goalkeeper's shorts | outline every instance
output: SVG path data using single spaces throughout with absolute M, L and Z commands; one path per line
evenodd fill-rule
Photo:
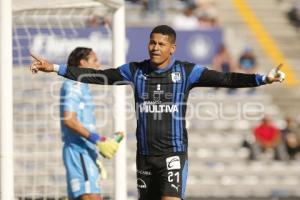
M 75 148 L 70 145 L 65 144 L 63 150 L 63 159 L 66 170 L 66 174 L 68 194 L 70 198 L 77 198 L 84 194 L 100 194 L 101 190 L 99 185 L 100 175 L 96 164 L 90 156 L 87 150 L 79 150 Z

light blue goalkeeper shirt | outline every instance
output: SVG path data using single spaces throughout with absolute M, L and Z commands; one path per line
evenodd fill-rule
M 80 83 L 70 80 L 65 80 L 61 88 L 60 95 L 60 115 L 61 123 L 62 139 L 65 145 L 70 145 L 77 150 L 95 149 L 95 146 L 90 142 L 71 129 L 64 125 L 63 120 L 63 115 L 65 111 L 72 112 L 76 112 L 78 121 L 88 130 L 95 133 L 96 131 L 96 121 L 94 111 L 94 106 L 88 85 L 89 84 Z

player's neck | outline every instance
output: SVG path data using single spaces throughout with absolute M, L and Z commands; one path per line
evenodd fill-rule
M 158 64 L 150 62 L 151 63 L 151 67 L 158 70 L 163 69 L 167 67 L 172 63 L 173 63 L 173 59 L 171 58 L 170 58 L 164 62 L 160 64 Z

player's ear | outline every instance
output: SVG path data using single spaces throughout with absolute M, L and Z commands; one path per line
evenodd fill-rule
M 85 59 L 81 59 L 80 62 L 80 66 L 87 66 L 87 61 Z
M 175 53 L 176 49 L 176 44 L 172 44 L 170 54 L 173 55 Z

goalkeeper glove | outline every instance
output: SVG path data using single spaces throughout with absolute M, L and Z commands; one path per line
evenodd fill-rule
M 282 64 L 279 65 L 279 66 L 271 70 L 265 78 L 264 82 L 265 80 L 265 82 L 270 84 L 271 83 L 276 82 L 280 82 L 284 81 L 285 77 L 285 73 L 281 71 L 280 70 L 282 66 Z
M 90 141 L 95 144 L 101 155 L 106 158 L 110 159 L 115 155 L 117 151 L 119 146 L 119 142 L 121 141 L 123 137 L 123 133 L 122 132 L 118 132 L 113 139 L 111 138 L 107 139 L 106 137 L 101 137 L 97 134 L 93 133 L 91 133 L 88 139 Z
M 96 145 L 101 155 L 106 158 L 111 159 L 116 153 L 118 149 L 119 145 L 115 140 L 110 138 L 111 139 L 107 139 L 104 141 L 97 142 Z

